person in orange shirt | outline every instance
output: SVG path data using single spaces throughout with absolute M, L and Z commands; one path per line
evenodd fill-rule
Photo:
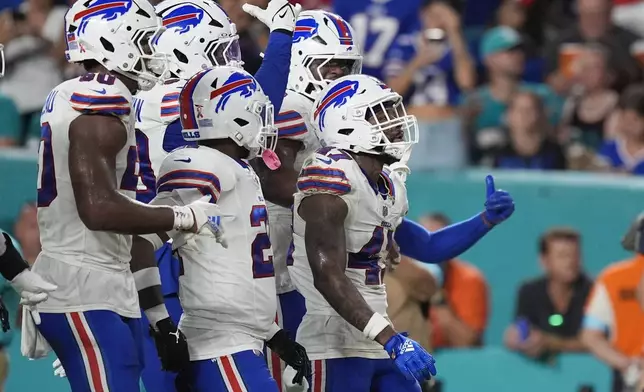
M 632 258 L 614 263 L 603 270 L 596 281 L 586 306 L 582 335 L 582 341 L 591 352 L 614 370 L 612 391 L 619 392 L 623 391 L 624 387 L 633 388 L 642 375 L 640 362 L 644 345 L 644 313 L 636 297 L 636 290 L 644 273 L 644 243 L 640 240 L 643 229 L 643 221 L 644 215 L 640 215 L 629 229 L 622 242 L 624 249 L 636 252 Z
M 431 344 L 434 349 L 453 347 L 473 347 L 482 345 L 482 337 L 488 322 L 488 285 L 483 275 L 476 267 L 469 263 L 455 259 L 440 264 L 443 277 L 442 289 L 432 296 L 429 312 L 430 334 Z M 419 222 L 426 228 L 433 232 L 449 225 L 450 221 L 444 214 L 434 213 L 422 217 Z

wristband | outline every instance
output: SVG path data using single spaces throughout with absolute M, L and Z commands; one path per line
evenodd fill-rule
M 363 331 L 364 336 L 372 340 L 375 340 L 378 334 L 379 334 L 386 328 L 390 325 L 389 321 L 380 314 L 376 312 L 372 316 L 365 327 Z
M 143 310 L 150 324 L 154 329 L 158 331 L 158 329 L 156 326 L 157 323 L 162 320 L 167 319 L 170 317 L 166 308 L 164 304 L 161 304 L 149 309 Z
M 190 231 L 194 225 L 195 221 L 194 215 L 192 210 L 187 206 L 171 206 L 174 213 L 174 221 L 173 228 L 176 230 L 186 231 Z

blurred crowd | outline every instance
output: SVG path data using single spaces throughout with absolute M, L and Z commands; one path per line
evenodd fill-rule
M 361 0 L 357 1 L 299 0 L 305 8 L 323 8 L 337 12 L 353 26 L 358 43 L 364 51 L 364 72 L 380 78 L 405 97 L 409 111 L 419 118 L 420 142 L 412 156 L 411 167 L 423 170 L 463 167 L 469 165 L 514 169 L 611 171 L 617 173 L 644 174 L 644 88 L 642 74 L 644 59 L 644 2 L 637 0 L 398 0 Z M 5 0 L 0 6 L 0 40 L 6 47 L 7 75 L 0 83 L 0 147 L 37 149 L 40 136 L 39 113 L 48 91 L 61 81 L 81 71 L 65 62 L 64 15 L 70 0 Z M 242 0 L 219 0 L 237 26 L 246 70 L 252 73 L 259 68 L 268 31 L 241 10 Z M 260 6 L 267 0 L 250 0 Z

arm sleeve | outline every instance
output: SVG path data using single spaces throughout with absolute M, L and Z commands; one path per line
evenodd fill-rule
M 456 257 L 466 251 L 491 230 L 484 222 L 481 216 L 478 214 L 467 220 L 457 223 L 432 233 L 416 223 L 405 218 L 395 232 L 395 239 L 400 248 L 400 252 L 406 256 L 425 263 L 439 263 Z
M 267 49 L 261 67 L 254 76 L 270 100 L 274 107 L 275 113 L 279 113 L 284 97 L 287 85 L 289 72 L 283 72 L 290 68 L 290 64 L 292 40 L 292 35 L 279 31 L 270 33 Z

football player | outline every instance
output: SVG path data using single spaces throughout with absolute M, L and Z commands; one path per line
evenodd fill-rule
M 196 392 L 235 391 L 278 392 L 278 387 L 271 376 L 261 351 L 265 340 L 278 352 L 287 353 L 285 360 L 294 368 L 303 370 L 299 380 L 307 376 L 308 359 L 302 347 L 289 340 L 275 339 L 275 289 L 272 248 L 268 234 L 268 215 L 260 183 L 248 160 L 258 156 L 270 167 L 277 167 L 280 162 L 273 151 L 277 140 L 273 107 L 256 79 L 238 67 L 216 67 L 196 74 L 186 83 L 179 97 L 180 114 L 183 138 L 198 143 L 198 147 L 187 147 L 174 150 L 164 160 L 158 173 L 156 204 L 185 205 L 206 195 L 221 208 L 221 223 L 226 229 L 226 246 L 204 236 L 177 245 L 180 264 L 180 300 L 184 310 L 179 327 L 187 337 L 191 363 L 180 379 Z
M 139 379 L 142 366 L 139 344 L 141 340 L 140 311 L 134 277 L 130 270 L 132 235 L 170 231 L 199 232 L 208 225 L 208 217 L 215 211 L 207 200 L 199 200 L 188 206 L 152 207 L 134 201 L 139 172 L 131 111 L 132 94 L 140 89 L 148 89 L 165 78 L 167 67 L 166 57 L 156 53 L 151 44 L 163 30 L 162 23 L 147 0 L 124 0 L 116 3 L 103 0 L 75 2 L 66 15 L 66 55 L 69 62 L 82 64 L 88 72 L 81 77 L 63 82 L 48 95 L 41 117 L 42 132 L 39 154 L 38 193 L 38 219 L 42 248 L 34 266 L 34 272 L 58 286 L 39 307 L 41 320 L 38 330 L 56 353 L 65 368 L 72 391 L 109 390 L 128 392 L 139 391 Z M 177 328 L 167 317 L 154 324 L 169 346 L 185 347 L 185 341 L 176 338 Z M 23 341 L 29 346 L 37 346 L 38 339 L 23 329 Z
M 188 79 L 200 71 L 216 66 L 228 65 L 241 66 L 241 54 L 235 25 L 216 3 L 203 0 L 167 0 L 155 6 L 157 13 L 162 19 L 165 30 L 154 44 L 157 51 L 169 54 L 171 72 L 178 80 L 172 83 L 160 84 L 148 91 L 141 91 L 136 95 L 133 106 L 135 114 L 140 180 L 137 192 L 137 200 L 147 203 L 156 196 L 156 181 L 160 165 L 166 155 L 175 148 L 188 144 L 197 145 L 185 141 L 182 136 L 179 115 L 179 94 Z M 249 7 L 250 12 L 270 21 L 271 34 L 262 66 L 255 76 L 273 104 L 279 108 L 284 97 L 288 73 L 274 71 L 288 69 L 290 56 L 290 48 L 295 21 L 299 8 L 291 6 L 286 0 L 272 0 L 268 8 L 264 10 Z M 177 324 L 182 312 L 178 297 L 178 262 L 172 254 L 171 244 L 167 244 L 157 251 L 158 269 L 161 274 L 161 287 L 166 306 L 173 321 Z M 145 345 L 145 366 L 142 377 L 146 389 L 150 391 L 173 391 L 176 373 L 162 371 L 152 337 L 147 337 Z M 140 305 L 151 309 L 155 303 L 144 304 L 149 296 L 142 296 Z M 137 277 L 149 274 L 159 274 L 152 270 L 138 272 Z M 147 318 L 141 319 L 147 329 Z
M 277 322 L 289 335 L 293 339 L 305 311 L 304 299 L 296 290 L 288 275 L 287 266 L 291 259 L 289 251 L 292 240 L 292 212 L 293 196 L 298 173 L 304 159 L 319 147 L 319 142 L 308 122 L 313 103 L 320 91 L 331 81 L 343 76 L 360 72 L 362 58 L 358 48 L 353 41 L 353 33 L 351 27 L 337 15 L 322 11 L 305 11 L 299 14 L 294 31 L 288 87 L 281 111 L 276 117 L 276 124 L 279 134 L 276 150 L 281 162 L 280 169 L 270 170 L 259 162 L 255 165 L 261 180 L 264 193 L 268 201 L 268 208 L 271 230 L 270 235 L 273 248 L 278 300 Z M 275 353 L 268 352 L 269 367 L 278 384 L 282 383 L 283 364 Z
M 420 391 L 419 383 L 436 374 L 434 360 L 420 345 L 395 331 L 386 317 L 386 294 L 383 278 L 385 258 L 392 244 L 392 235 L 408 211 L 406 188 L 400 175 L 386 166 L 401 159 L 418 139 L 416 118 L 405 113 L 402 97 L 379 81 L 367 76 L 355 75 L 341 78 L 326 88 L 317 99 L 311 119 L 324 147 L 319 149 L 304 162 L 297 184 L 293 216 L 294 262 L 289 271 L 298 288 L 306 299 L 306 313 L 298 330 L 297 340 L 306 347 L 313 362 L 313 374 L 311 382 L 314 391 L 341 391 L 366 392 L 373 390 Z

